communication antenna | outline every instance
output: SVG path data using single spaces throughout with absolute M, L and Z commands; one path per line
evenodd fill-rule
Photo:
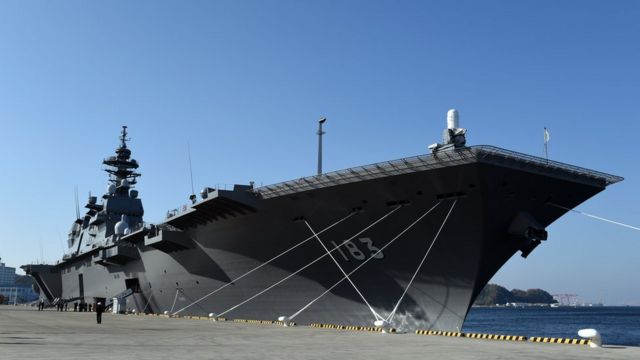
M 189 168 L 190 176 L 191 188 L 192 192 L 189 198 L 194 205 L 196 201 L 196 196 L 195 194 L 193 176 L 192 165 L 190 149 L 190 144 L 191 143 L 187 142 L 188 148 L 188 154 Z
M 327 119 L 323 117 L 319 119 L 318 124 L 318 129 L 317 133 L 318 137 L 318 159 L 317 170 L 317 174 L 320 175 L 322 174 L 322 135 L 326 133 L 322 130 L 322 126 Z
M 80 219 L 79 201 L 78 194 L 78 189 L 77 184 L 74 188 L 75 192 L 75 202 L 76 218 L 79 219 Z
M 40 264 L 44 264 L 44 258 L 43 251 L 42 240 L 41 236 L 39 236 L 39 240 L 40 254 Z
M 120 138 L 121 142 L 121 146 L 122 148 L 126 148 L 126 141 L 128 141 L 131 139 L 127 138 L 127 126 L 122 126 L 123 129 L 122 130 Z

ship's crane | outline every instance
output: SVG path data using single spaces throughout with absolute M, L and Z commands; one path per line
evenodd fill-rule
M 575 306 L 577 303 L 578 294 L 573 294 L 563 293 L 561 294 L 554 294 L 552 295 L 555 300 L 557 300 L 560 305 L 565 306 Z

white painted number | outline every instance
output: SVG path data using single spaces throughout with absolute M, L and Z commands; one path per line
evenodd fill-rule
M 366 247 L 366 251 L 361 250 L 357 243 L 350 240 L 347 241 L 341 246 L 332 241 L 333 246 L 346 262 L 351 260 L 349 259 L 353 259 L 361 261 L 365 260 L 368 257 L 372 257 L 376 259 L 384 259 L 384 256 L 380 249 L 374 245 L 372 240 L 367 237 L 357 239 L 360 243 Z M 346 256 L 348 252 L 350 256 Z M 347 250 L 348 251 L 344 251 L 343 248 Z
M 336 250 L 337 248 L 338 253 L 342 256 L 345 261 L 350 261 L 350 260 L 343 251 L 341 247 L 337 247 L 339 246 L 333 241 L 331 241 L 331 242 Z
M 365 259 L 365 256 L 363 252 L 358 248 L 356 244 L 355 244 L 351 241 L 347 241 L 344 245 L 345 247 L 350 253 L 353 258 L 361 261 Z
M 383 259 L 384 257 L 383 253 L 380 251 L 381 250 L 374 245 L 373 246 L 373 242 L 370 238 L 367 237 L 363 238 L 358 239 L 361 243 L 366 245 L 368 250 L 370 251 L 370 256 L 372 256 L 377 259 Z

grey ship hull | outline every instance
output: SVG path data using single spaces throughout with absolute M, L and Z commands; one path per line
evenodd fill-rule
M 135 293 L 129 298 L 128 307 L 150 312 L 179 311 L 183 315 L 223 314 L 227 318 L 270 319 L 292 315 L 345 277 L 330 256 L 325 256 L 287 280 L 242 305 L 237 305 L 327 254 L 304 221 L 308 222 L 316 233 L 333 225 L 318 236 L 329 250 L 355 235 L 350 243 L 331 253 L 347 274 L 365 262 L 350 278 L 374 310 L 384 318 L 390 314 L 432 243 L 429 254 L 399 307 L 391 326 L 406 330 L 421 329 L 459 331 L 476 296 L 503 264 L 519 250 L 527 253 L 540 241 L 527 230 L 541 231 L 566 212 L 552 203 L 573 208 L 621 178 L 486 147 L 451 151 L 439 156 L 428 156 L 339 172 L 248 191 L 214 191 L 208 198 L 160 225 L 163 230 L 151 234 L 141 230 L 123 238 L 120 247 L 97 251 L 59 263 L 62 298 L 110 298 L 131 289 Z M 293 321 L 303 324 L 314 322 L 371 326 L 376 318 L 349 281 L 343 281 L 296 317 Z M 271 259 L 307 239 L 305 243 L 264 266 Z M 261 264 L 260 269 L 233 282 Z M 435 209 L 410 226 L 436 204 Z M 377 249 L 384 248 L 381 253 L 370 259 Z M 385 215 L 384 219 L 360 233 Z

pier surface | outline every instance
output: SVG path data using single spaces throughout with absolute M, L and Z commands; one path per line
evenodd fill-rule
M 0 357 L 4 359 L 138 359 L 142 360 L 177 359 L 403 359 L 429 358 L 444 359 L 640 359 L 640 347 L 613 346 L 596 349 L 583 345 L 571 345 L 487 340 L 406 334 L 386 334 L 313 328 L 305 326 L 287 327 L 253 324 L 145 316 L 104 314 L 102 324 L 96 324 L 94 313 L 59 312 L 52 310 L 39 311 L 35 308 L 0 306 Z

